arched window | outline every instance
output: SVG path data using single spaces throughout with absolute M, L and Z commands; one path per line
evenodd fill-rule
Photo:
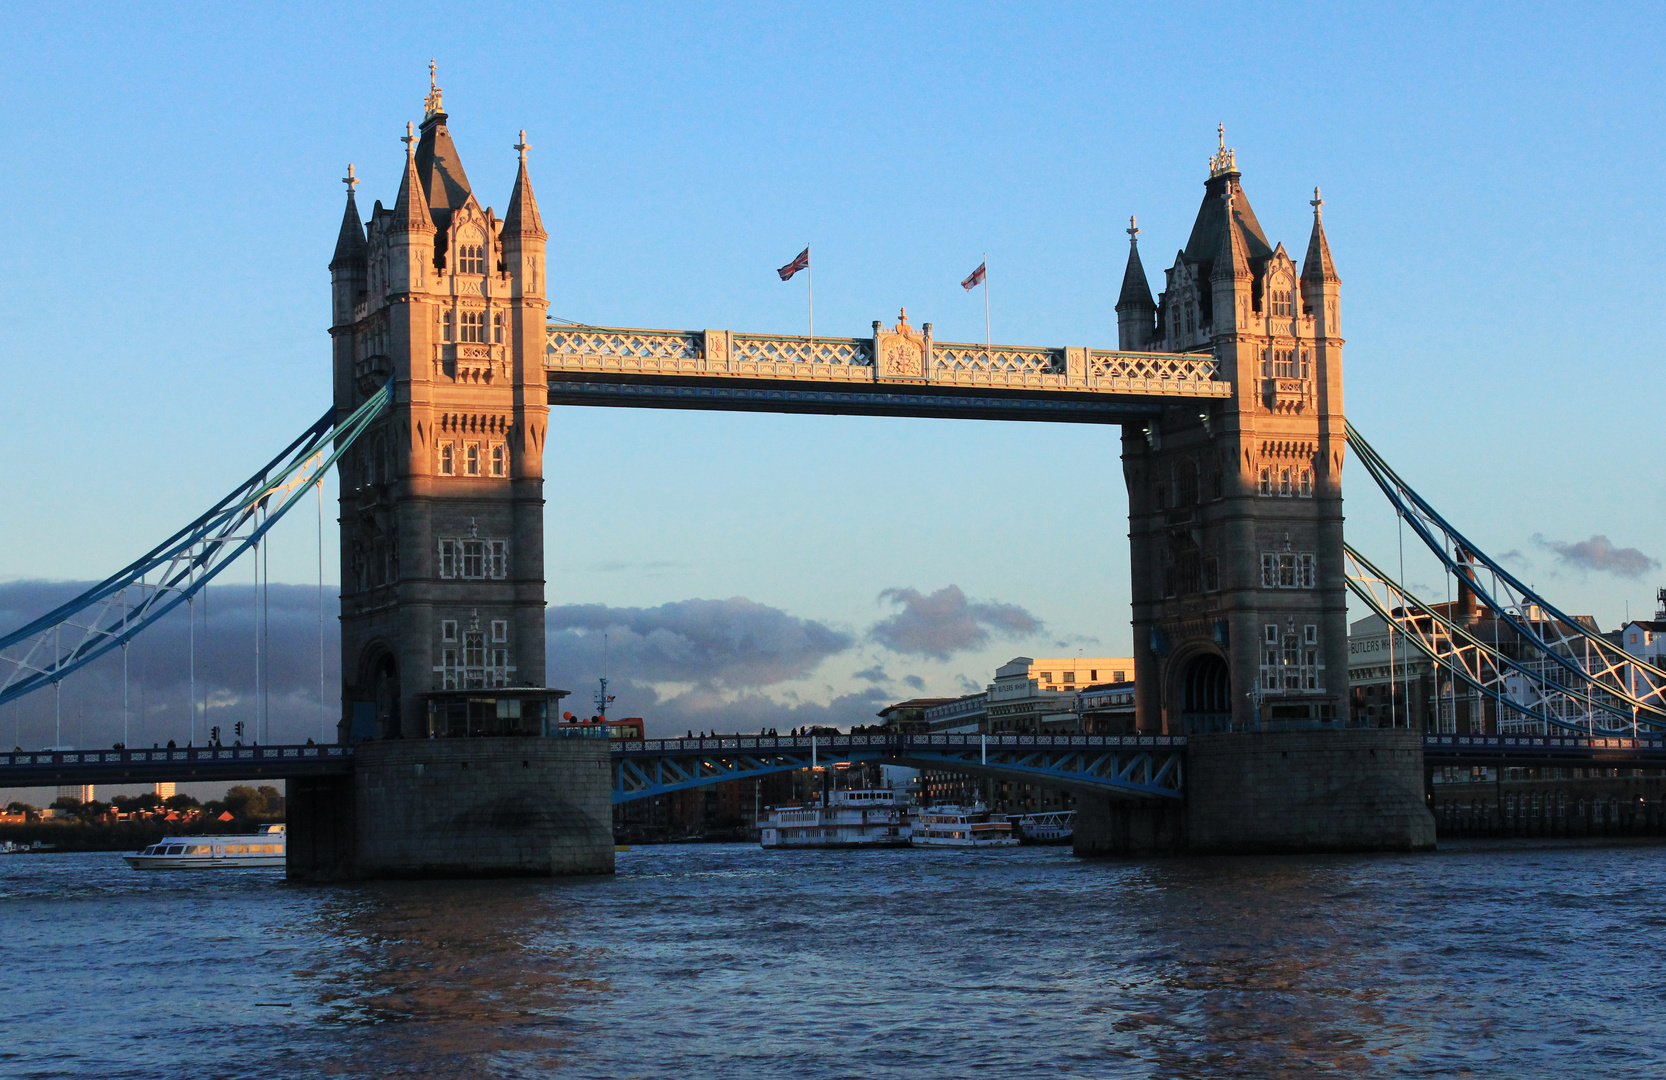
M 492 339 L 494 344 L 502 344 L 504 340 L 504 317 L 502 312 L 495 312 L 492 318 L 492 331 L 493 335 Z
M 445 475 L 452 475 L 454 470 L 453 459 L 453 445 L 448 443 L 440 446 L 440 474 Z
M 470 230 L 460 234 L 456 272 L 460 274 L 485 274 L 485 246 L 477 241 L 481 239 L 478 233 Z
M 1279 497 L 1291 497 L 1293 492 L 1291 470 L 1287 468 L 1280 469 L 1279 488 Z
M 1263 467 L 1259 473 L 1259 477 L 1258 494 L 1265 497 L 1269 497 L 1273 495 L 1272 471 L 1270 467 Z
M 501 477 L 505 475 L 505 448 L 503 444 L 494 444 L 491 449 L 491 472 L 493 476 Z
M 1189 507 L 1198 502 L 1198 478 L 1196 464 L 1189 459 L 1183 459 L 1177 463 L 1175 472 L 1176 488 L 1176 507 Z

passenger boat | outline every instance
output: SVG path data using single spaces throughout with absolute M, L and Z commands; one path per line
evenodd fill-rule
M 1020 843 L 1040 845 L 1060 845 L 1072 843 L 1074 810 L 1018 815 L 1010 819 Z
M 122 856 L 131 868 L 152 870 L 244 868 L 285 868 L 285 824 L 263 826 L 257 834 L 168 837 L 134 854 Z
M 980 848 L 1018 846 L 1019 841 L 1013 834 L 1010 821 L 994 819 L 987 807 L 980 803 L 967 807 L 946 804 L 929 807 L 920 813 L 911 838 L 913 847 L 959 847 Z
M 913 829 L 910 806 L 905 793 L 886 789 L 847 789 L 831 791 L 807 804 L 793 803 L 772 807 L 760 831 L 760 846 L 767 849 L 795 849 L 816 848 L 835 849 L 908 847 Z

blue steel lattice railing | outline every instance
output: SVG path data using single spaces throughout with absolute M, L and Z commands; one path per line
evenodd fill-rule
M 1566 615 L 1464 536 L 1389 466 L 1351 424 L 1347 424 L 1347 443 L 1391 503 L 1397 514 L 1438 558 L 1447 573 L 1455 576 L 1492 615 L 1532 648 L 1535 660 L 1564 674 L 1569 681 L 1559 685 L 1563 696 L 1575 695 L 1584 706 L 1594 733 L 1613 735 L 1631 729 L 1666 730 L 1666 672 L 1644 662 L 1573 617 Z M 1601 712 L 1619 722 L 1605 728 L 1595 723 L 1595 713 Z M 1397 620 L 1389 607 L 1389 625 L 1404 633 Z M 1551 695 L 1532 703 L 1541 714 Z M 1459 681 L 1469 681 L 1463 671 L 1452 669 Z M 1350 575 L 1350 587 L 1365 598 Z M 1519 711 L 1525 703 L 1510 703 Z
M 949 771 L 1002 776 L 1050 786 L 1095 791 L 1121 797 L 1173 799 L 1182 797 L 1185 738 L 1181 736 L 977 735 L 937 735 L 862 734 L 829 736 L 738 736 L 649 740 L 614 744 L 614 802 L 624 802 L 705 785 L 840 762 L 877 761 Z
M 140 749 L 14 751 L 0 754 L 0 786 L 46 786 L 59 783 L 147 783 L 192 780 L 285 778 L 314 775 L 340 775 L 352 771 L 355 747 L 338 744 L 178 747 Z
M 179 605 L 185 603 L 235 559 L 259 543 L 266 534 L 342 456 L 391 400 L 391 382 L 377 391 L 339 425 L 329 410 L 272 460 L 196 519 L 127 567 L 50 612 L 0 638 L 0 704 L 62 680 L 67 675 L 130 640 Z

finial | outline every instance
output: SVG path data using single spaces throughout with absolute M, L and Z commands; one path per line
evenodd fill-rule
M 1217 125 L 1218 145 L 1218 152 L 1210 157 L 1210 174 L 1211 178 L 1235 171 L 1235 151 L 1225 147 L 1224 138 L 1224 123 Z
M 414 126 L 412 122 L 407 122 L 407 134 L 400 140 L 406 145 L 408 158 L 414 154 L 413 144 L 416 140 L 414 133 Z
M 526 139 L 525 130 L 521 129 L 519 133 L 519 142 L 511 148 L 519 151 L 520 160 L 523 164 L 526 160 L 526 155 L 530 145 Z
M 437 84 L 437 64 L 432 58 L 430 64 L 430 91 L 425 102 L 425 120 L 443 112 L 442 96 L 442 90 Z
M 342 178 L 342 182 L 347 186 L 349 197 L 353 197 L 355 185 L 360 182 L 356 177 L 354 171 L 354 166 L 350 162 L 347 172 L 347 176 Z
M 1320 188 L 1315 185 L 1314 192 L 1314 198 L 1310 200 L 1310 204 L 1314 209 L 1314 215 L 1317 222 L 1321 217 L 1321 209 L 1324 203 L 1320 195 Z
M 1224 139 L 1224 123 L 1220 123 L 1217 128 L 1219 145 L 1219 150 L 1223 155 L 1225 150 Z
M 1137 237 L 1140 231 L 1137 225 L 1137 221 L 1135 216 L 1131 214 L 1129 228 L 1125 230 L 1130 237 L 1131 244 L 1137 244 Z

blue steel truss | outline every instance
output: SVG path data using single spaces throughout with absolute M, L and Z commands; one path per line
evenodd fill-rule
M 235 559 L 255 545 L 326 473 L 385 408 L 392 397 L 391 381 L 367 399 L 354 413 L 338 424 L 331 409 L 256 473 L 195 520 L 118 573 L 25 626 L 0 637 L 0 704 L 62 680 L 65 676 L 127 642 L 193 596 Z
M 869 761 L 1018 780 L 1063 789 L 1129 798 L 1182 799 L 1186 738 L 1179 736 L 982 735 L 893 735 L 788 736 L 742 736 L 617 742 L 613 748 L 613 801 L 621 803 L 726 781 L 831 764 Z
M 1392 504 L 1398 515 L 1439 559 L 1448 573 L 1455 575 L 1494 616 L 1509 627 L 1549 665 L 1561 670 L 1571 681 L 1567 685 L 1596 703 L 1608 698 L 1623 708 L 1610 711 L 1623 714 L 1628 723 L 1606 729 L 1614 733 L 1632 724 L 1651 729 L 1666 728 L 1666 672 L 1627 654 L 1623 648 L 1573 617 L 1563 613 L 1466 538 L 1389 466 L 1351 424 L 1347 425 L 1347 443 Z

